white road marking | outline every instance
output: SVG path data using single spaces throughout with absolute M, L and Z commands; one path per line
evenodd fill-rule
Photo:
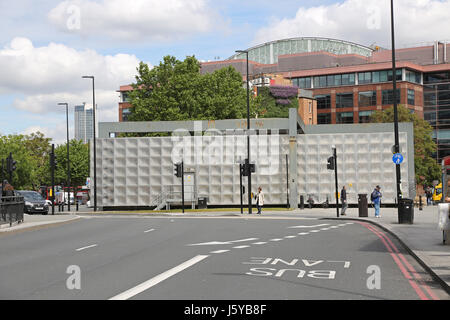
M 182 271 L 203 260 L 210 256 L 208 255 L 199 255 L 167 271 L 162 273 L 161 274 L 146 281 L 132 288 L 109 299 L 110 300 L 127 300 L 147 290 L 165 280 Z
M 296 236 L 285 236 L 286 239 L 292 239 L 298 237 Z
M 235 249 L 239 249 L 248 248 L 251 246 L 247 245 L 243 245 L 241 246 L 232 247 Z
M 322 228 L 320 229 L 326 231 L 327 230 L 331 230 L 328 228 Z
M 218 251 L 213 251 L 209 253 L 216 254 L 225 253 L 231 251 L 229 250 L 216 250 Z
M 314 228 L 318 227 L 329 226 L 329 224 L 319 224 L 321 225 L 307 226 L 302 225 L 296 226 L 292 226 L 287 228 Z
M 330 228 L 334 229 L 338 228 L 338 226 L 331 226 Z
M 308 235 L 309 233 L 310 232 L 306 232 L 302 233 L 298 233 L 298 235 Z
M 76 249 L 77 253 L 78 252 L 91 248 L 99 246 L 97 245 L 99 244 L 95 244 L 93 245 L 92 245 Z
M 272 239 L 269 241 L 278 242 L 284 240 L 282 239 L 276 238 L 277 239 Z
M 252 244 L 257 245 L 267 244 L 267 242 L 257 242 Z
M 222 241 L 215 241 L 202 243 L 194 244 L 189 244 L 189 246 L 195 246 L 212 245 L 223 245 L 236 243 L 243 242 L 254 241 L 259 239 L 257 238 L 250 238 L 246 239 L 243 239 L 239 240 L 220 242 Z
M 321 231 L 319 230 L 314 230 L 310 231 L 312 233 L 316 233 Z
M 154 229 L 149 229 L 151 230 L 144 231 L 144 233 L 148 233 L 156 230 Z

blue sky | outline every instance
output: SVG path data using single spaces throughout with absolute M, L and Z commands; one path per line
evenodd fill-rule
M 170 54 L 180 59 L 193 54 L 200 60 L 228 59 L 237 49 L 244 49 L 262 42 L 296 36 L 317 36 L 338 38 L 368 45 L 375 43 L 382 45 L 389 45 L 388 0 L 343 0 L 339 1 L 257 0 L 243 1 L 183 0 L 70 0 L 66 1 L 50 0 L 17 0 L 13 2 L 0 1 L 0 134 L 29 133 L 39 130 L 59 143 L 65 142 L 59 133 L 65 130 L 65 109 L 57 106 L 57 102 L 68 102 L 72 106 L 91 101 L 90 83 L 80 78 L 84 74 L 95 74 L 100 121 L 117 121 L 118 87 L 132 81 L 138 61 L 144 61 L 152 65 L 157 65 L 163 56 Z M 450 9 L 450 0 L 397 0 L 398 45 L 450 39 L 448 16 Z M 73 138 L 73 107 L 70 116 L 70 130 Z

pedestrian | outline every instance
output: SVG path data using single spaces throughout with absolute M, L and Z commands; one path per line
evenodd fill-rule
M 346 214 L 346 210 L 348 207 L 347 201 L 346 186 L 343 186 L 342 190 L 341 191 L 341 195 L 342 209 L 341 215 L 345 216 Z
M 264 194 L 261 187 L 258 188 L 258 192 L 255 196 L 255 198 L 258 210 L 257 214 L 261 214 L 262 208 L 264 204 Z
M 2 193 L 2 197 L 13 197 L 14 195 L 14 190 L 13 186 L 9 184 L 7 180 L 4 180 L 2 186 L 3 184 Z M 7 201 L 11 201 L 11 199 L 7 199 Z
M 380 191 L 381 189 L 381 187 L 377 185 L 371 195 L 371 200 L 373 203 L 375 210 L 375 218 L 380 218 L 380 208 L 382 195 Z
M 427 206 L 431 205 L 432 195 L 431 187 L 429 185 L 426 189 L 426 190 Z

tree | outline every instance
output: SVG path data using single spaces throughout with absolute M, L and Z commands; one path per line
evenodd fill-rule
M 46 145 L 49 140 L 45 138 L 41 132 L 27 136 L 28 135 L 18 135 L 0 136 L 0 155 L 1 159 L 6 159 L 11 152 L 15 161 L 17 161 L 16 167 L 17 169 L 13 172 L 12 181 L 8 181 L 17 189 L 30 189 L 37 190 L 40 185 L 45 178 L 45 160 L 47 156 L 46 153 Z M 9 179 L 5 169 L 4 178 Z M 5 162 L 5 167 L 6 169 L 6 160 Z
M 195 57 L 188 57 L 182 62 L 171 56 L 166 56 L 160 64 L 152 69 L 142 61 L 137 69 L 136 83 L 132 85 L 134 89 L 130 94 L 130 100 L 132 107 L 132 112 L 129 118 L 130 121 L 171 121 L 236 119 L 245 118 L 247 114 L 247 95 L 246 90 L 242 84 L 242 77 L 236 69 L 230 66 L 209 74 L 200 74 L 200 64 Z M 254 113 L 256 102 L 252 97 L 251 102 L 251 109 Z
M 417 114 L 411 113 L 410 110 L 402 105 L 398 105 L 398 116 L 399 122 L 412 122 L 414 126 L 414 139 L 415 157 L 414 157 L 416 181 L 418 185 L 431 185 L 433 180 L 440 180 L 441 173 L 440 168 L 435 159 L 433 159 L 431 155 L 437 151 L 437 144 L 432 139 L 432 134 L 433 130 L 430 124 L 426 121 L 418 117 Z M 394 122 L 394 109 L 392 107 L 383 111 L 378 111 L 372 114 L 371 118 L 371 122 L 376 123 L 390 123 Z
M 70 173 L 71 187 L 85 185 L 87 176 L 89 178 L 89 149 L 88 144 L 84 144 L 81 140 L 69 140 Z M 55 152 L 57 159 L 57 166 L 55 172 L 55 184 L 67 184 L 67 144 L 59 145 L 55 148 Z

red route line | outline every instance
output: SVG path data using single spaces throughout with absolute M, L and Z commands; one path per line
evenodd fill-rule
M 398 255 L 399 251 L 398 249 L 386 235 L 382 232 L 380 232 L 373 227 L 369 225 L 364 223 L 358 222 L 360 224 L 365 227 L 369 230 L 373 232 L 381 240 L 388 250 L 397 265 L 404 276 L 406 278 L 421 300 L 429 300 L 429 299 L 417 284 L 416 282 L 412 280 L 412 277 L 406 269 L 402 263 Z M 410 272 L 412 268 L 412 272 L 417 280 L 418 279 L 417 275 L 421 279 L 420 277 L 414 269 L 409 263 L 405 263 L 410 270 Z M 426 288 L 427 292 L 430 293 L 430 291 L 425 284 L 423 284 Z M 432 294 L 429 295 L 436 300 L 438 299 Z M 385 241 L 387 240 L 392 246 L 392 247 Z M 394 249 L 396 253 L 393 253 Z M 408 266 L 409 265 L 411 269 Z
M 423 278 L 417 272 L 414 268 L 407 260 L 391 240 L 386 234 L 378 230 L 374 227 L 370 225 L 366 225 L 366 227 L 385 238 L 390 244 L 400 258 L 406 266 L 409 271 L 413 274 L 414 278 L 418 280 L 420 285 L 426 290 L 430 297 L 434 300 L 439 300 L 426 283 L 425 283 Z

